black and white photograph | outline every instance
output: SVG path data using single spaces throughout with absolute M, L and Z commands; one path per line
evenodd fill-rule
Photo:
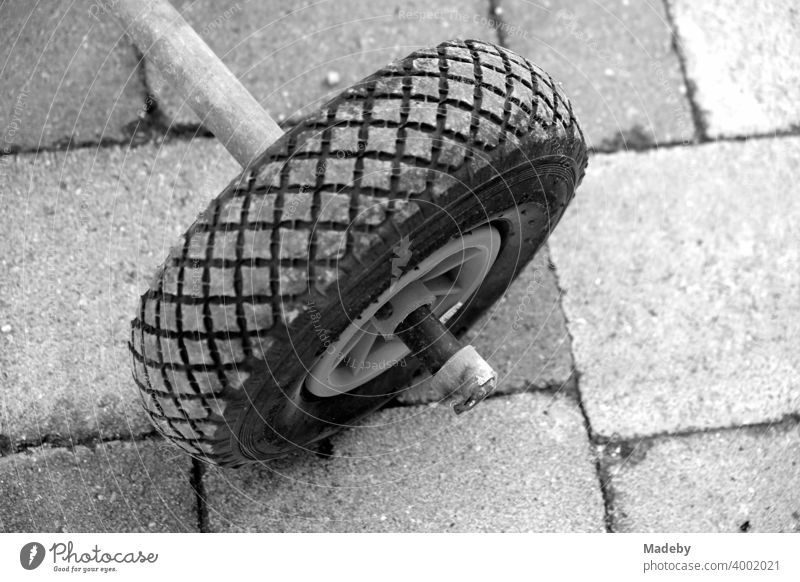
M 796 542 L 800 524 L 800 4 L 787 0 L 0 0 L 0 578 L 207 579 L 258 572 L 302 579 L 548 579 L 588 575 L 600 579 L 791 580 L 800 575 Z

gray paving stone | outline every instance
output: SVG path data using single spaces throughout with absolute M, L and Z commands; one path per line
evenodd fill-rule
M 151 429 L 140 409 L 139 397 L 132 379 L 127 342 L 137 300 L 170 247 L 196 216 L 239 170 L 225 150 L 210 139 L 125 150 L 116 147 L 0 158 L 0 187 L 5 227 L 0 242 L 0 433 L 13 442 L 26 441 L 36 443 L 48 435 L 77 439 L 99 434 L 107 438 L 136 435 Z
M 784 138 L 595 157 L 580 192 L 551 239 L 550 248 L 565 295 L 563 303 L 571 334 L 584 402 L 593 428 L 601 435 L 623 437 L 769 421 L 800 411 L 800 357 L 796 343 L 800 326 L 800 256 L 797 243 L 797 217 L 800 213 L 800 201 L 793 191 L 799 177 L 800 138 Z
M 392 0 L 388 2 L 365 2 L 358 0 L 330 0 L 321 2 L 282 0 L 249 3 L 238 0 L 183 0 L 174 3 L 188 21 L 265 108 L 279 121 L 313 111 L 328 99 L 392 61 L 404 57 L 415 49 L 433 46 L 452 38 L 476 38 L 493 41 L 497 38 L 486 19 L 489 4 L 484 0 L 447 0 L 434 5 L 424 0 Z M 170 88 L 149 63 L 146 67 L 148 83 L 155 92 L 161 108 L 170 120 L 178 124 L 198 124 L 197 117 Z M 448 14 L 447 18 L 435 18 L 437 14 Z
M 573 363 L 571 352 L 571 344 L 560 302 L 560 294 L 549 261 L 549 255 L 546 246 L 524 270 L 508 291 L 467 333 L 464 340 L 474 346 L 498 373 L 497 393 L 512 393 L 527 389 L 562 388 L 571 377 Z M 406 403 L 428 402 L 436 399 L 424 390 L 413 388 L 402 394 L 397 400 Z
M 387 409 L 368 418 L 364 425 L 345 432 L 333 439 L 333 458 L 321 459 L 307 454 L 240 470 L 210 468 L 205 478 L 210 527 L 216 531 L 603 531 L 604 512 L 592 455 L 577 406 L 566 397 L 538 393 L 491 399 L 460 418 L 444 407 L 411 407 Z
M 185 454 L 161 441 L 98 444 L 93 450 L 79 445 L 72 449 L 30 449 L 25 452 L 0 459 L 0 532 L 176 532 L 197 531 L 196 494 L 189 484 L 191 461 Z
M 694 129 L 678 59 L 672 48 L 671 35 L 663 4 L 654 0 L 639 1 L 615 0 L 563 3 L 550 1 L 501 0 L 503 31 L 508 46 L 542 67 L 561 83 L 572 102 L 588 140 L 593 147 L 607 149 L 633 148 L 654 143 L 679 142 L 693 139 Z
M 101 140 L 120 141 L 128 139 L 140 114 L 144 114 L 145 92 L 134 49 L 112 21 L 93 17 L 98 11 L 99 3 L 88 0 L 78 0 L 69 3 L 29 2 L 22 0 L 11 0 L 0 5 L 0 95 L 0 151 L 5 152 L 57 146 L 69 143 L 96 143 Z
M 609 466 L 613 493 L 612 514 L 617 530 L 639 532 L 800 532 L 800 432 L 795 422 L 764 428 L 737 429 L 682 437 L 661 438 L 639 445 L 629 457 L 621 456 Z
M 694 2 L 690 0 L 669 0 L 687 63 L 687 76 L 696 86 L 696 99 L 708 125 L 708 132 L 712 137 L 743 135 L 800 129 L 800 110 L 797 105 L 800 100 L 800 14 L 793 0 L 775 0 L 768 2 L 753 0 L 714 0 L 707 2 Z

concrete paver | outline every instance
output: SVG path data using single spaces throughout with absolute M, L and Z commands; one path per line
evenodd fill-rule
M 593 147 L 604 149 L 636 148 L 647 144 L 685 141 L 693 139 L 694 129 L 677 54 L 672 50 L 672 36 L 662 2 L 653 0 L 630 2 L 626 0 L 610 0 L 564 3 L 547 1 L 501 0 L 503 25 L 501 31 L 506 39 L 506 45 L 542 67 L 561 83 L 572 102 L 588 140 Z
M 0 180 L 6 229 L 0 241 L 0 433 L 14 443 L 22 441 L 37 443 L 47 435 L 81 439 L 99 434 L 106 438 L 139 434 L 152 428 L 141 411 L 137 391 L 131 377 L 128 347 L 130 320 L 137 310 L 137 301 L 166 252 L 196 216 L 239 170 L 231 157 L 211 139 L 129 149 L 115 147 L 0 158 Z
M 197 525 L 196 496 L 189 484 L 191 460 L 175 448 L 162 442 L 147 441 L 131 443 L 102 443 L 91 449 L 80 445 L 70 449 L 33 449 L 0 459 L 0 532 L 178 532 L 195 531 Z
M 83 0 L 67 3 L 26 2 L 22 0 L 0 3 L 0 81 L 0 151 L 4 153 L 73 143 L 96 143 L 101 140 L 122 141 L 129 137 L 140 115 L 144 113 L 145 90 L 139 70 L 135 51 L 116 25 L 108 19 L 96 18 L 101 3 Z
M 800 111 L 797 106 L 800 96 L 800 13 L 792 0 L 775 0 L 768 2 L 753 0 L 714 0 L 707 2 L 694 2 L 690 0 L 669 0 L 687 64 L 687 74 L 696 87 L 695 97 L 708 125 L 708 132 L 711 137 L 744 135 L 800 128 Z
M 764 428 L 746 428 L 680 437 L 660 438 L 634 449 L 630 459 L 618 458 L 609 468 L 613 493 L 612 514 L 616 529 L 621 531 L 656 532 L 800 532 L 800 470 L 800 430 L 795 422 Z
M 436 45 L 451 38 L 474 38 L 493 41 L 496 37 L 486 18 L 488 3 L 483 0 L 437 2 L 435 6 L 424 0 L 365 2 L 357 0 L 324 0 L 320 2 L 277 0 L 245 3 L 238 0 L 183 0 L 174 4 L 193 27 L 266 109 L 279 121 L 313 111 L 328 99 L 392 61 L 405 56 L 414 50 Z M 173 123 L 195 125 L 199 120 L 164 82 L 155 68 L 148 64 L 146 68 L 149 86 L 154 90 L 161 109 Z M 433 18 L 433 12 L 453 13 L 454 18 L 444 20 Z
M 800 410 L 800 355 L 795 344 L 800 328 L 800 255 L 796 236 L 800 202 L 793 189 L 799 177 L 800 138 L 714 144 L 645 153 L 595 157 L 581 190 L 551 239 L 550 248 L 565 295 L 563 303 L 573 341 L 576 368 L 581 372 L 580 387 L 592 426 L 600 435 L 624 437 L 776 420 Z
M 560 302 L 560 295 L 553 271 L 550 267 L 548 250 L 545 246 L 522 272 L 507 292 L 468 332 L 463 341 L 472 344 L 498 373 L 497 393 L 512 393 L 527 389 L 562 388 L 570 378 L 573 365 L 570 340 Z M 398 400 L 407 404 L 431 401 L 431 395 L 423 390 L 413 388 L 403 393 Z
M 459 418 L 442 406 L 391 408 L 370 417 L 363 426 L 341 433 L 333 439 L 333 456 L 327 460 L 305 455 L 240 470 L 209 469 L 205 478 L 209 523 L 213 531 L 602 531 L 604 526 L 603 504 L 596 476 L 593 458 L 577 405 L 565 397 L 536 393 L 491 399 Z

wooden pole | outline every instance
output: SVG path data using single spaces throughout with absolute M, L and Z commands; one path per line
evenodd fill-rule
M 167 0 L 108 0 L 108 5 L 125 31 L 148 60 L 158 68 L 169 83 L 188 104 L 215 136 L 242 166 L 246 166 L 284 133 L 279 126 Z

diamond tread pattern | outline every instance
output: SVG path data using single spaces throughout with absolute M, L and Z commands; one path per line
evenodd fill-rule
M 209 205 L 172 251 L 140 302 L 139 313 L 132 323 L 130 350 L 133 356 L 133 373 L 144 407 L 159 431 L 189 453 L 224 465 L 241 463 L 233 426 L 247 405 L 242 387 L 248 375 L 241 364 L 251 357 L 265 359 L 274 339 L 269 333 L 275 325 L 289 325 L 310 293 L 323 294 L 341 278 L 350 276 L 343 265 L 363 263 L 374 246 L 384 244 L 376 231 L 389 220 L 399 224 L 422 209 L 408 198 L 438 199 L 458 180 L 453 174 L 466 168 L 476 171 L 521 146 L 533 135 L 583 142 L 583 136 L 568 100 L 546 72 L 510 51 L 482 41 L 448 41 L 435 48 L 417 51 L 349 88 L 285 134 Z M 581 179 L 585 163 L 585 153 L 578 163 Z

